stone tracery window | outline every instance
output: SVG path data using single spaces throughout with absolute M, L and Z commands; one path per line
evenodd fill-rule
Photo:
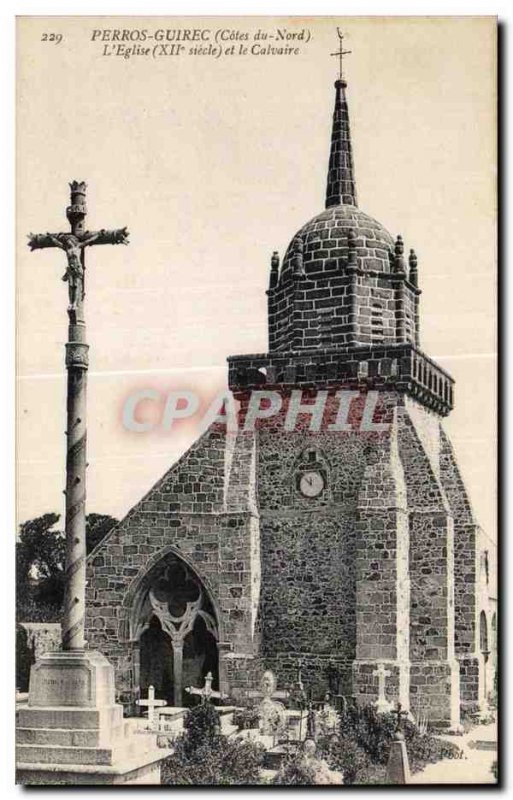
M 147 634 L 153 631 L 155 640 L 159 642 L 155 657 L 160 661 L 166 661 L 168 668 L 167 684 L 173 686 L 174 705 L 182 705 L 185 698 L 182 690 L 190 683 L 197 684 L 205 670 L 217 673 L 217 652 L 218 630 L 215 612 L 205 588 L 198 577 L 188 565 L 172 553 L 148 576 L 145 597 L 139 612 L 138 637 L 141 643 L 149 641 Z M 152 654 L 145 659 L 150 659 L 147 671 L 152 672 Z M 168 642 L 167 649 L 171 655 L 165 656 L 166 647 L 162 637 Z
M 198 579 L 183 561 L 176 560 L 167 565 L 159 576 L 154 582 L 149 592 L 149 598 L 153 612 L 159 619 L 163 629 L 170 637 L 173 642 L 183 641 L 186 635 L 191 631 L 198 615 L 204 620 L 208 631 L 217 639 L 217 626 L 211 607 Z

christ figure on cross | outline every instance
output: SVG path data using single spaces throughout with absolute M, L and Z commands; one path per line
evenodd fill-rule
M 82 301 L 84 297 L 84 266 L 82 258 L 82 252 L 85 247 L 94 243 L 105 231 L 101 231 L 87 235 L 82 239 L 78 239 L 75 235 L 69 233 L 56 235 L 47 232 L 47 236 L 54 246 L 61 248 L 65 251 L 68 261 L 68 266 L 62 278 L 63 281 L 68 282 L 69 296 L 70 304 L 67 310 L 76 310 L 78 303 Z

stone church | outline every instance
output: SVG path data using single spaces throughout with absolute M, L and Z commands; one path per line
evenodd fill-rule
M 275 671 L 280 689 L 294 684 L 300 667 L 304 685 L 320 698 L 328 690 L 366 704 L 378 699 L 378 668 L 385 671 L 385 698 L 446 725 L 458 725 L 461 709 L 481 703 L 492 688 L 491 654 L 495 619 L 488 589 L 489 559 L 443 421 L 454 405 L 453 378 L 420 349 L 420 275 L 414 250 L 405 257 L 403 241 L 358 208 L 345 80 L 337 80 L 324 210 L 296 232 L 282 260 L 274 253 L 271 260 L 268 295 L 269 352 L 229 357 L 229 386 L 238 409 L 238 430 L 230 430 L 222 414 L 89 556 L 86 632 L 89 648 L 101 650 L 115 667 L 119 700 L 129 709 L 150 684 L 169 704 L 186 704 L 185 686 L 202 684 L 206 672 L 213 672 L 215 686 L 232 697 L 257 683 L 265 667 Z M 276 414 L 268 409 L 277 394 L 282 402 Z M 250 408 L 256 423 L 247 425 Z M 296 424 L 285 424 L 291 412 Z M 254 414 L 254 396 L 261 405 Z

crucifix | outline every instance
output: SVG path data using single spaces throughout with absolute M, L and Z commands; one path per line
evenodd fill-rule
M 296 681 L 292 685 L 289 692 L 287 694 L 293 704 L 298 706 L 302 712 L 307 706 L 308 702 L 308 697 L 302 678 L 302 663 L 300 659 L 298 662 L 298 668 Z
M 380 662 L 376 670 L 373 671 L 372 676 L 378 678 L 378 698 L 375 704 L 376 708 L 379 713 L 384 713 L 390 711 L 392 707 L 391 703 L 386 700 L 385 691 L 385 682 L 387 677 L 391 676 L 391 672 L 385 669 L 383 662 Z
M 392 712 L 396 717 L 396 732 L 400 733 L 402 729 L 403 719 L 409 718 L 408 711 L 402 709 L 402 704 L 398 701 L 396 707 Z
M 397 785 L 408 784 L 410 781 L 410 772 L 407 748 L 404 735 L 401 730 L 403 717 L 407 717 L 409 712 L 402 710 L 401 702 L 397 702 L 397 708 L 392 712 L 397 718 L 396 729 L 390 747 L 389 755 L 386 772 L 386 779 L 388 783 Z
M 353 51 L 345 50 L 343 48 L 343 42 L 344 36 L 337 26 L 337 33 L 340 43 L 339 50 L 336 52 L 329 55 L 334 56 L 339 56 L 339 81 L 345 82 L 345 79 L 343 75 L 343 56 L 351 53 Z
M 63 249 L 67 258 L 67 267 L 62 279 L 68 283 L 69 304 L 68 309 L 68 340 L 66 344 L 67 400 L 66 514 L 65 518 L 66 550 L 64 610 L 62 621 L 62 646 L 65 651 L 79 651 L 85 648 L 84 626 L 85 604 L 85 557 L 86 553 L 85 532 L 86 468 L 86 392 L 88 361 L 88 348 L 84 312 L 85 282 L 85 248 L 92 245 L 109 244 L 127 244 L 128 228 L 90 232 L 85 230 L 86 204 L 86 182 L 73 181 L 70 185 L 71 201 L 65 212 L 72 230 L 62 233 L 30 234 L 28 244 L 31 250 L 51 248 Z
M 137 699 L 136 704 L 143 707 L 147 707 L 148 723 L 149 728 L 153 730 L 158 727 L 158 715 L 155 714 L 155 709 L 166 705 L 166 700 L 155 699 L 155 690 L 153 685 L 148 686 L 148 695 L 147 699 Z M 156 716 L 157 718 L 157 724 L 156 721 Z
M 210 701 L 212 698 L 223 699 L 227 697 L 227 695 L 212 689 L 213 677 L 212 673 L 209 671 L 205 678 L 205 686 L 201 689 L 193 687 L 185 687 L 185 691 L 193 695 L 199 696 L 202 698 L 201 703 L 203 704 Z

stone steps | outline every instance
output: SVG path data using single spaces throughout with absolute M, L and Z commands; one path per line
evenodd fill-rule
M 43 707 L 26 705 L 18 710 L 18 725 L 22 728 L 39 728 L 78 729 L 82 730 L 106 728 L 110 729 L 120 726 L 123 722 L 123 710 L 121 705 L 108 706 L 101 709 L 74 706 L 58 707 Z
M 62 784 L 158 783 L 161 761 L 169 753 L 168 749 L 158 749 L 155 734 L 143 735 L 136 731 L 131 735 L 120 704 L 115 703 L 113 669 L 102 654 L 85 650 L 45 654 L 31 670 L 29 703 L 18 709 L 17 716 L 18 731 L 16 752 L 17 782 L 32 785 Z
M 55 745 L 33 745 L 23 744 L 17 746 L 16 751 L 17 763 L 34 764 L 96 765 L 111 766 L 113 762 L 113 751 L 109 748 L 67 746 Z
M 163 757 L 171 754 L 170 750 L 159 750 L 155 749 L 152 753 L 142 752 L 127 758 L 118 759 L 111 765 L 58 763 L 54 764 L 42 762 L 29 763 L 21 761 L 17 761 L 16 778 L 18 783 L 29 785 L 107 785 L 160 784 L 160 774 L 159 765 Z
M 79 731 L 51 729 L 23 730 L 18 729 L 17 752 L 17 761 L 25 763 L 54 763 L 84 765 L 112 765 L 116 760 L 138 758 L 141 754 L 157 749 L 156 735 L 152 734 L 125 736 L 125 726 L 113 731 L 109 747 L 102 746 L 103 743 L 95 742 L 90 739 L 87 745 L 87 734 L 92 734 L 92 738 L 97 738 L 97 731 Z M 66 741 L 66 734 L 70 735 L 72 742 Z M 77 741 L 73 742 L 73 737 L 77 737 Z
M 17 729 L 17 741 L 18 745 L 47 745 L 66 746 L 89 747 L 97 747 L 100 743 L 100 729 L 79 730 L 54 728 L 35 728 L 21 727 Z

